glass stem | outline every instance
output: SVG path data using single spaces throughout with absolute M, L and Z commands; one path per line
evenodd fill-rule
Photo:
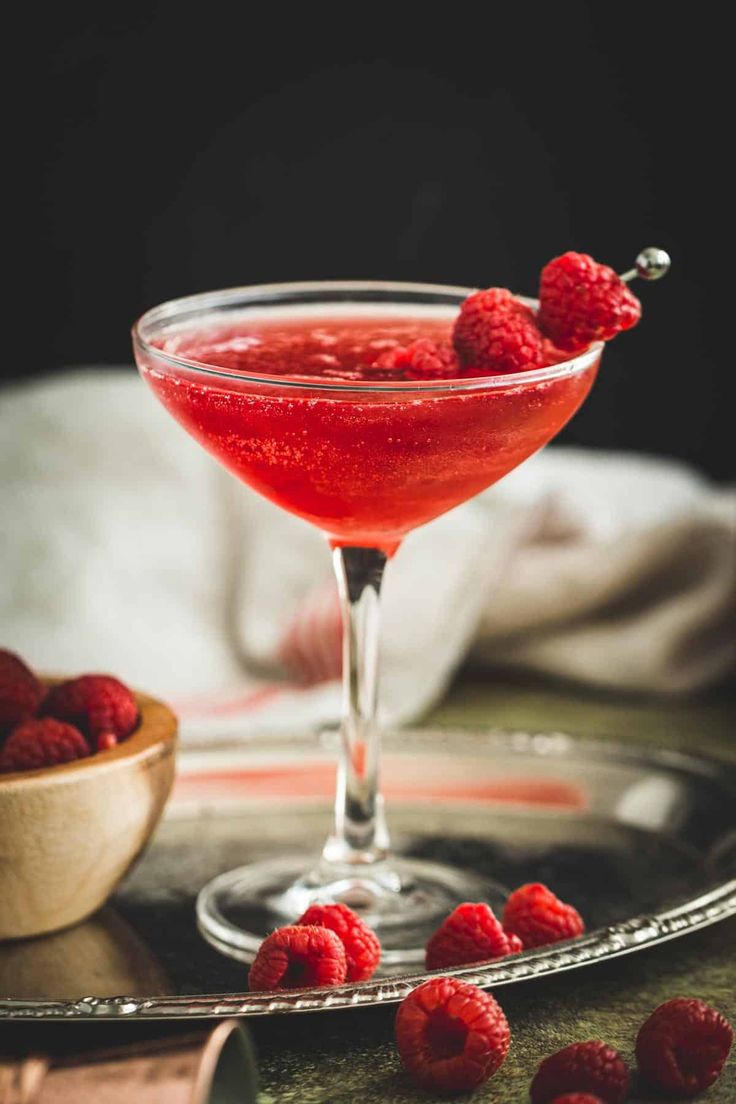
M 365 868 L 385 860 L 389 845 L 379 788 L 380 737 L 376 717 L 377 707 L 380 591 L 387 556 L 376 548 L 344 547 L 334 549 L 333 558 L 340 597 L 343 625 L 343 709 L 341 755 L 338 773 L 334 831 L 323 850 L 323 862 Z

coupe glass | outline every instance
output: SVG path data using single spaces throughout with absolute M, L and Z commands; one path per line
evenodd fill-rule
M 358 318 L 364 331 L 391 318 L 420 326 L 428 319 L 446 324 L 448 333 L 459 306 L 473 288 L 377 282 L 323 282 L 246 287 L 202 294 L 163 304 L 144 315 L 133 328 L 134 353 L 142 376 L 169 411 L 217 459 L 253 489 L 320 528 L 331 545 L 342 609 L 344 704 L 334 826 L 322 852 L 306 869 L 303 855 L 249 865 L 221 875 L 202 889 L 197 902 L 198 921 L 204 936 L 226 953 L 250 961 L 269 930 L 296 919 L 311 903 L 343 901 L 361 913 L 379 931 L 386 964 L 421 962 L 427 936 L 461 900 L 485 900 L 499 907 L 505 892 L 491 877 L 481 882 L 461 870 L 392 853 L 379 786 L 380 737 L 376 723 L 380 591 L 384 568 L 406 534 L 490 486 L 550 440 L 579 408 L 593 383 L 602 352 L 600 343 L 571 359 L 526 373 L 426 381 L 310 378 L 306 365 L 302 376 L 254 374 L 232 366 L 225 354 L 217 364 L 198 362 L 176 351 L 187 347 L 188 335 L 234 327 L 247 343 L 249 328 L 273 322 L 312 327 Z

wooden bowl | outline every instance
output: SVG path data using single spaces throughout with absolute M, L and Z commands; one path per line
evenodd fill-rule
M 135 694 L 142 720 L 134 734 L 112 750 L 97 753 L 89 758 L 42 769 L 0 775 L 0 939 L 29 937 L 67 927 L 89 916 L 105 902 L 145 846 L 163 811 L 174 777 L 177 722 L 173 713 L 161 702 L 142 694 Z

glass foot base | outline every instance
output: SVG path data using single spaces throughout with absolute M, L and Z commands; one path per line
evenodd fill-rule
M 303 856 L 258 863 L 232 870 L 215 878 L 200 891 L 196 905 L 199 928 L 206 939 L 221 952 L 243 961 L 252 962 L 263 938 L 277 927 L 292 923 L 313 903 L 343 902 L 356 911 L 377 931 L 382 945 L 382 968 L 423 964 L 427 939 L 452 909 L 464 901 L 487 901 L 499 915 L 508 892 L 497 883 L 437 863 L 393 857 L 390 861 L 360 868 L 320 864 L 305 875 Z

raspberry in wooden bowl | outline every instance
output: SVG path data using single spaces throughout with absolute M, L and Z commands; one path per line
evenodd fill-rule
M 0 939 L 24 938 L 67 927 L 89 916 L 105 902 L 146 845 L 162 814 L 174 778 L 177 720 L 168 707 L 150 696 L 133 692 L 139 715 L 135 730 L 117 745 L 75 758 L 34 769 L 16 769 L 0 772 Z M 63 730 L 67 722 L 54 720 L 50 741 L 70 739 Z M 50 691 L 62 681 L 58 679 L 41 680 Z M 13 732 L 4 736 L 4 751 L 13 737 Z M 38 720 L 31 718 L 21 723 L 38 725 Z

